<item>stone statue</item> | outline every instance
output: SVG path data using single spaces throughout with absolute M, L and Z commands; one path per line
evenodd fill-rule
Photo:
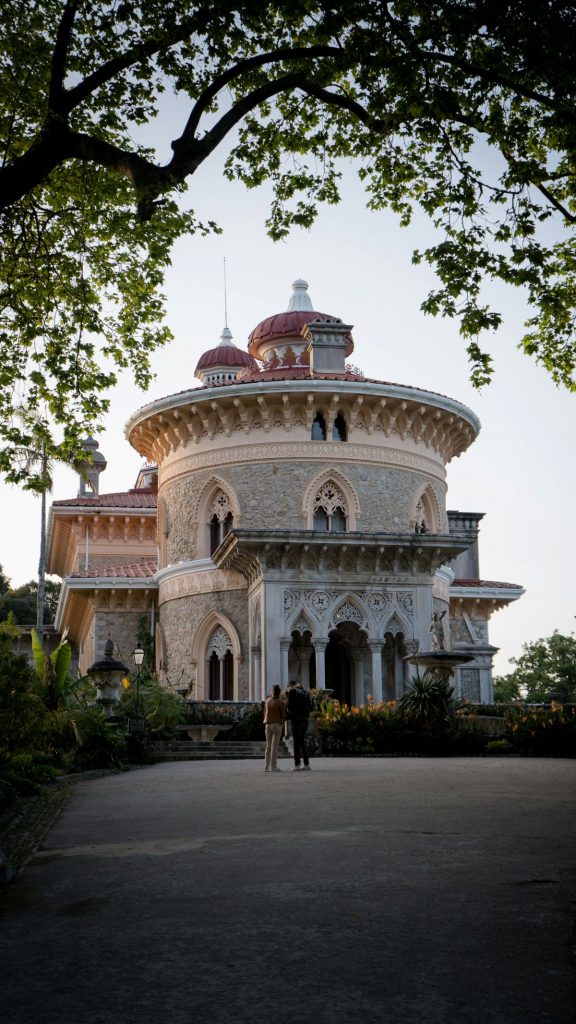
M 446 609 L 441 612 L 433 612 L 428 632 L 431 634 L 432 646 L 432 651 L 441 651 L 445 650 L 445 644 L 444 629 L 442 620 L 446 614 Z

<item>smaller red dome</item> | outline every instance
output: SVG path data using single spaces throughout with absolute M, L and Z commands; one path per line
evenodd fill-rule
M 195 375 L 201 379 L 210 371 L 220 367 L 225 368 L 238 369 L 242 368 L 257 369 L 257 362 L 244 350 L 240 349 L 233 344 L 231 331 L 226 326 L 222 333 L 222 341 L 215 347 L 202 354 L 195 369 Z
M 242 367 L 257 368 L 256 361 L 246 352 L 234 346 L 218 346 L 206 352 L 201 356 L 196 368 L 195 376 L 199 370 L 205 370 L 210 368 L 219 366 Z

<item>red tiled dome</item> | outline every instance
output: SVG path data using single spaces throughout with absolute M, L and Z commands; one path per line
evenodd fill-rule
M 252 370 L 258 368 L 255 360 L 244 350 L 240 349 L 233 344 L 231 330 L 226 326 L 223 330 L 220 344 L 202 354 L 195 369 L 195 376 L 202 380 L 207 373 L 218 368 L 247 369 Z
M 258 357 L 259 349 L 262 343 L 282 338 L 301 338 L 302 328 L 317 318 L 324 320 L 337 320 L 334 316 L 315 311 L 298 309 L 273 315 L 260 322 L 253 330 L 249 336 L 248 350 L 251 356 Z M 350 355 L 354 347 L 352 335 L 347 335 L 346 356 Z
M 199 370 L 205 370 L 212 367 L 221 366 L 256 368 L 257 365 L 255 361 L 247 352 L 232 345 L 219 345 L 203 354 L 200 358 L 196 367 L 195 374 L 196 376 Z

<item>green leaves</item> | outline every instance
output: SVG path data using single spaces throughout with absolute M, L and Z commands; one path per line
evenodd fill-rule
M 227 137 L 233 141 L 222 172 L 252 188 L 270 182 L 273 196 L 267 231 L 278 240 L 295 227 L 311 228 L 321 203 L 338 203 L 342 161 L 353 161 L 365 185 L 369 207 L 393 210 L 405 226 L 419 207 L 431 220 L 439 240 L 413 257 L 430 263 L 440 283 L 421 305 L 427 313 L 459 319 L 477 387 L 489 382 L 493 365 L 478 336 L 499 326 L 502 314 L 485 303 L 484 284 L 492 279 L 526 290 L 533 312 L 520 348 L 543 365 L 559 385 L 576 389 L 574 228 L 576 223 L 576 77 L 573 70 L 576 26 L 571 5 L 542 5 L 535 14 L 516 5 L 471 3 L 352 0 L 338 9 L 308 0 L 286 4 L 141 0 L 136 4 L 89 0 L 73 6 L 54 0 L 24 4 L 13 1 L 0 29 L 0 237 L 0 470 L 14 483 L 26 479 L 15 452 L 26 443 L 14 411 L 22 403 L 49 423 L 46 455 L 77 452 L 85 432 L 97 430 L 119 371 L 129 371 L 143 388 L 150 384 L 152 353 L 168 341 L 162 284 L 174 242 L 185 234 L 218 231 L 213 220 L 202 225 L 181 203 L 197 169 Z M 188 98 L 188 113 L 170 152 L 157 154 L 135 139 L 138 127 L 155 121 L 163 94 L 172 91 Z
M 515 667 L 512 672 L 495 680 L 495 695 L 499 694 L 498 699 L 506 699 L 504 695 L 512 693 L 529 701 L 544 701 L 550 691 L 562 692 L 567 702 L 576 702 L 576 638 L 574 634 L 566 635 L 555 631 L 550 637 L 544 638 L 522 645 L 522 654 L 517 658 L 509 659 Z

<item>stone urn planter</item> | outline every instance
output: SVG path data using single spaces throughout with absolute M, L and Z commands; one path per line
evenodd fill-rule
M 218 734 L 228 731 L 232 728 L 231 724 L 222 725 L 214 724 L 193 723 L 191 724 L 184 724 L 177 726 L 178 730 L 184 733 L 194 742 L 213 742 Z

